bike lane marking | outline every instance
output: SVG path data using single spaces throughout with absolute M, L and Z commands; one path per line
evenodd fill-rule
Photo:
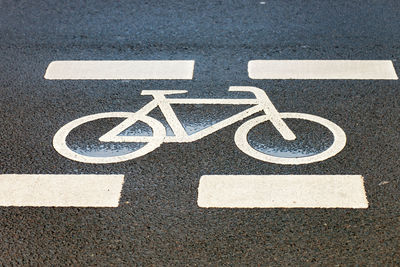
M 176 63 L 181 61 L 55 61 L 50 64 L 46 72 L 45 77 L 47 79 L 192 79 L 194 66 L 194 61 L 192 61 L 190 78 L 187 74 L 185 77 L 179 76 L 182 72 L 176 76 L 164 76 L 168 71 L 161 75 L 157 72 L 164 69 L 173 69 L 174 67 L 163 63 L 170 62 Z M 391 61 L 337 61 L 339 60 L 331 61 L 322 60 L 314 61 L 292 61 L 275 61 L 279 63 L 286 62 L 283 66 L 283 68 L 294 65 L 291 63 L 296 62 L 301 63 L 294 66 L 291 74 L 289 68 L 289 76 L 291 77 L 298 71 L 307 64 L 312 63 L 306 72 L 301 74 L 295 79 L 398 79 Z M 267 204 L 263 204 L 249 198 L 242 201 L 238 204 L 231 206 L 218 206 L 218 203 L 215 207 L 241 208 L 252 207 L 274 208 L 285 207 L 314 208 L 368 208 L 368 203 L 365 194 L 363 183 L 363 178 L 360 176 L 356 176 L 361 178 L 362 185 L 363 197 L 360 196 L 357 203 L 357 193 L 355 197 L 356 201 L 351 202 L 353 198 L 339 191 L 339 196 L 332 194 L 330 195 L 323 191 L 307 191 L 306 188 L 317 188 L 306 184 L 311 180 L 305 179 L 303 187 L 306 193 L 298 199 L 293 200 L 292 204 L 279 200 L 279 193 L 277 196 L 277 206 L 270 204 L 266 201 Z M 302 186 L 302 183 L 297 182 L 298 179 L 302 180 L 305 177 L 315 177 L 315 175 L 307 175 L 303 176 L 295 175 L 286 176 L 289 180 L 293 187 L 287 187 L 294 192 L 300 191 L 296 186 Z M 256 195 L 260 192 L 264 192 L 265 195 L 272 195 L 269 191 L 269 185 L 254 179 L 255 183 L 254 188 L 261 188 L 262 190 L 257 191 L 252 195 Z M 132 63 L 140 63 L 136 69 L 125 70 L 121 73 L 118 73 L 120 67 L 122 69 L 127 62 Z M 235 192 L 235 187 L 236 181 L 234 177 L 238 177 L 241 181 L 244 176 L 229 176 L 231 180 L 226 182 L 231 184 L 230 190 L 232 196 Z M 158 69 L 151 68 L 151 64 L 146 68 L 140 69 L 140 64 L 145 63 L 153 63 L 155 62 L 162 62 Z M 202 200 L 200 190 L 202 182 L 200 182 L 199 191 L 199 207 L 214 207 L 206 205 L 207 201 Z M 317 197 L 312 197 L 312 194 L 320 195 L 326 195 L 331 198 L 331 202 L 325 202 Z M 321 184 L 328 184 L 324 188 L 330 187 L 335 188 L 335 183 L 330 180 L 325 180 Z M 249 61 L 249 76 L 255 79 L 251 74 L 251 66 L 253 62 L 265 63 L 265 60 Z M 387 71 L 379 71 L 384 67 L 388 67 L 388 62 L 393 72 Z M 342 181 L 342 186 L 347 188 L 349 185 L 349 180 Z M 281 188 L 278 183 L 277 191 L 283 193 L 288 190 Z M 267 177 L 279 177 L 278 180 L 281 180 L 283 176 L 277 175 Z M 258 196 L 256 199 L 261 202 L 266 200 Z M 354 71 L 346 74 L 346 67 Z M 321 176 L 322 177 L 341 177 L 337 175 Z M 344 68 L 337 63 L 343 63 L 348 64 Z M 324 63 L 322 69 L 316 63 Z M 111 63 L 111 71 L 107 67 L 107 63 Z M 74 63 L 81 67 L 81 69 L 74 67 Z M 244 182 L 251 187 L 253 183 Z M 312 72 L 317 72 L 323 70 L 319 75 Z M 209 100 L 209 102 L 215 104 L 215 100 Z M 275 203 L 275 199 L 270 200 L 271 203 Z M 206 176 L 202 176 L 201 181 L 205 179 Z M 289 162 L 285 164 L 293 164 L 295 163 Z M 350 196 L 354 190 L 350 190 Z M 319 180 L 314 183 L 321 183 Z M 368 65 L 372 62 L 372 67 Z M 273 64 L 268 67 L 274 67 Z M 251 178 L 256 176 L 247 176 Z M 268 65 L 272 61 L 268 61 Z M 283 71 L 288 73 L 288 70 Z M 109 162 L 101 162 L 104 163 L 111 163 Z M 187 63 L 189 61 L 182 61 Z M 266 65 L 261 64 L 262 67 Z M 242 199 L 240 197 L 235 199 Z M 229 194 L 225 194 L 227 197 Z M 348 202 L 351 204 L 346 204 Z
M 202 138 L 262 110 L 268 115 L 261 116 L 251 119 L 240 126 L 236 132 L 234 140 L 239 149 L 251 157 L 267 162 L 281 164 L 305 164 L 324 160 L 337 154 L 344 148 L 346 141 L 346 135 L 340 127 L 330 121 L 314 115 L 298 113 L 279 113 L 263 90 L 255 87 L 246 87 L 230 86 L 229 91 L 251 92 L 255 95 L 256 99 L 243 99 L 246 103 L 250 100 L 257 105 L 212 125 L 192 135 L 188 135 L 183 126 L 170 106 L 173 103 L 186 104 L 188 100 L 196 100 L 198 104 L 205 103 L 242 104 L 236 101 L 231 103 L 231 99 L 166 99 L 165 94 L 177 93 L 173 91 L 154 90 L 150 91 L 142 91 L 142 95 L 152 94 L 154 99 L 137 112 L 111 112 L 88 115 L 72 121 L 61 127 L 53 137 L 53 146 L 58 153 L 72 160 L 88 163 L 104 164 L 121 162 L 142 156 L 156 149 L 164 142 L 175 142 L 179 143 L 192 142 Z M 268 155 L 253 148 L 249 143 L 247 137 L 249 131 L 260 123 L 271 121 L 285 140 L 293 140 L 297 138 L 283 120 L 283 118 L 302 119 L 318 123 L 325 127 L 333 133 L 334 143 L 324 152 L 311 156 L 296 158 L 285 158 Z M 107 157 L 85 156 L 70 149 L 67 144 L 67 137 L 73 129 L 85 123 L 100 119 L 113 118 L 126 118 L 124 121 L 99 138 L 100 142 L 148 142 L 145 146 L 135 151 L 122 155 Z M 120 136 L 120 134 L 139 120 L 147 124 L 153 131 L 153 136 Z M 161 111 L 174 132 L 178 125 L 183 131 L 176 135 L 167 137 L 165 127 L 158 121 L 146 115 L 159 105 Z M 186 91 L 176 91 L 181 93 Z
M 198 193 L 198 206 L 204 208 L 348 208 L 361 209 L 368 208 L 368 203 L 365 191 L 363 177 L 360 175 L 205 175 L 200 178 Z
M 121 192 L 124 179 L 124 175 L 105 175 L 83 174 L 78 175 L 52 174 L 4 174 L 0 176 L 0 206 L 20 206 L 43 207 L 118 207 Z
M 71 60 L 67 61 L 54 61 L 50 63 L 43 78 L 51 80 L 66 80 L 70 79 L 79 80 L 99 80 L 122 79 L 149 80 L 147 79 L 192 79 L 193 76 L 195 60 Z
M 375 79 L 392 80 L 398 80 L 392 61 L 388 60 L 252 60 L 248 62 L 248 74 L 251 79 L 348 79 L 371 80 Z

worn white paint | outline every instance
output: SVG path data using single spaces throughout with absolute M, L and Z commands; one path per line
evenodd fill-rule
M 75 60 L 73 61 L 54 61 L 49 64 L 44 77 L 45 79 L 56 80 L 75 79 L 82 80 L 99 80 L 122 79 L 133 79 L 137 80 L 158 79 L 192 79 L 193 75 L 195 60 L 120 60 Z
M 324 160 L 337 154 L 345 147 L 346 137 L 342 129 L 332 122 L 314 115 L 299 113 L 279 113 L 265 92 L 261 89 L 255 87 L 241 86 L 231 86 L 228 91 L 249 92 L 254 94 L 256 98 L 248 99 L 201 99 L 165 98 L 166 95 L 187 93 L 181 90 L 174 91 L 158 90 L 143 90 L 141 95 L 152 95 L 154 99 L 136 112 L 114 112 L 94 114 L 77 119 L 64 125 L 55 135 L 53 139 L 53 146 L 60 154 L 72 160 L 88 163 L 114 163 L 128 160 L 142 156 L 154 150 L 164 142 L 173 142 L 182 143 L 195 141 L 246 118 L 258 112 L 264 112 L 265 114 L 245 122 L 238 129 L 235 135 L 235 144 L 246 154 L 260 160 L 278 164 L 305 164 Z M 254 127 L 260 123 L 270 121 L 275 127 L 285 140 L 295 140 L 296 136 L 283 120 L 287 118 L 307 120 L 321 124 L 333 133 L 334 142 L 327 150 L 317 155 L 295 158 L 283 158 L 270 156 L 262 153 L 251 147 L 247 140 L 247 134 Z M 144 147 L 124 155 L 105 157 L 97 157 L 82 155 L 70 149 L 67 144 L 67 137 L 72 130 L 85 123 L 104 118 L 126 118 L 124 121 L 99 138 L 100 142 L 143 142 L 147 143 Z M 214 124 L 191 135 L 186 132 L 171 106 L 173 104 L 198 104 L 231 105 L 253 105 L 253 106 L 230 117 Z M 122 136 L 118 135 L 133 125 L 138 121 L 141 121 L 149 125 L 153 131 L 153 136 Z M 158 106 L 161 110 L 173 132 L 175 136 L 166 136 L 165 127 L 158 121 L 147 115 Z
M 4 174 L 0 176 L 0 206 L 26 206 L 49 207 L 117 207 L 118 205 L 124 179 L 124 175 L 95 175 L 91 174 L 79 175 L 32 174 Z
M 353 208 L 355 209 L 368 208 L 368 203 L 363 182 L 363 177 L 359 175 L 206 175 L 201 177 L 198 192 L 198 206 L 205 208 Z
M 250 79 L 353 79 L 368 80 L 372 79 L 397 80 L 398 78 L 393 65 L 392 61 L 388 60 L 253 60 L 248 62 L 248 71 Z

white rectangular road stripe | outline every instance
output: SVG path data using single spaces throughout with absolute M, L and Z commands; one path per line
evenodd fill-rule
M 368 208 L 368 203 L 365 192 L 363 181 L 363 177 L 359 175 L 207 175 L 201 177 L 198 192 L 198 206 L 206 208 Z
M 118 205 L 124 179 L 124 175 L 55 175 L 33 174 L 5 174 L 0 176 L 0 206 L 26 206 L 61 207 L 117 207 Z
M 127 60 L 119 61 L 101 60 L 81 61 L 77 60 L 75 61 L 54 61 L 49 64 L 45 74 L 45 79 L 56 80 L 73 79 L 96 80 L 127 79 L 144 80 L 151 79 L 192 79 L 193 77 L 194 66 L 195 60 Z
M 397 80 L 398 78 L 392 63 L 390 60 L 253 60 L 248 62 L 248 71 L 250 79 L 358 79 L 362 80 L 369 79 Z

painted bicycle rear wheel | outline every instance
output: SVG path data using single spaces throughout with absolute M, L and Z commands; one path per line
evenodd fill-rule
M 140 157 L 152 151 L 161 145 L 166 135 L 166 130 L 162 123 L 155 119 L 144 115 L 138 117 L 137 114 L 129 112 L 110 112 L 108 113 L 99 113 L 79 118 L 68 123 L 58 130 L 53 139 L 53 146 L 58 153 L 67 158 L 75 161 L 87 163 L 98 164 L 116 163 L 125 161 Z M 77 152 L 67 144 L 67 137 L 73 130 L 85 124 L 103 119 L 109 119 L 112 118 L 126 118 L 121 124 L 128 120 L 139 121 L 147 125 L 152 129 L 152 136 L 115 136 L 114 141 L 110 141 L 108 142 L 121 143 L 143 143 L 143 146 L 136 150 L 118 156 L 99 155 L 95 156 Z

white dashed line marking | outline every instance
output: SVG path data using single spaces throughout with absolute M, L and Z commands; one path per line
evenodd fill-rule
M 206 175 L 201 177 L 198 192 L 198 206 L 205 208 L 355 208 L 368 208 L 368 203 L 364 187 L 363 177 L 359 175 Z
M 253 60 L 248 62 L 248 71 L 250 79 L 350 79 L 371 80 L 375 79 L 392 80 L 397 80 L 398 78 L 391 60 Z
M 123 79 L 143 80 L 154 79 L 192 79 L 193 77 L 194 66 L 195 60 L 134 60 L 112 61 L 108 60 L 82 61 L 77 60 L 75 61 L 54 61 L 50 63 L 43 78 L 51 80 L 63 80 L 67 79 L 78 80 L 100 80 Z
M 25 206 L 48 207 L 117 207 L 118 205 L 124 179 L 124 175 L 66 175 L 32 174 L 5 174 L 0 176 L 0 206 Z

